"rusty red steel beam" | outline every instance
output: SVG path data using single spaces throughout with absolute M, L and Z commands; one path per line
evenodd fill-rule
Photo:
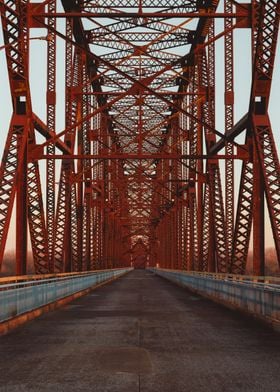
M 149 10 L 156 3 L 144 2 L 147 7 L 134 12 L 123 0 L 115 4 L 100 3 L 101 10 L 96 4 L 62 0 L 65 12 L 56 12 L 56 0 L 40 3 L 18 2 L 14 0 L 0 0 L 2 22 L 14 110 L 0 173 L 0 197 L 3 207 L 0 213 L 0 257 L 4 251 L 15 196 L 17 203 L 17 254 L 18 272 L 23 273 L 26 265 L 27 235 L 27 220 L 29 225 L 36 272 L 73 271 L 112 267 L 136 261 L 135 251 L 138 245 L 153 264 L 160 263 L 163 267 L 216 271 L 245 272 L 251 228 L 253 224 L 254 270 L 258 275 L 264 271 L 264 187 L 266 194 L 269 216 L 280 261 L 279 213 L 278 208 L 280 182 L 278 157 L 268 113 L 268 109 L 279 18 L 279 2 L 275 0 L 253 0 L 248 5 L 225 0 L 225 12 L 220 12 L 217 0 L 209 0 L 201 7 L 188 3 L 183 12 L 179 4 L 170 4 L 155 12 Z M 253 34 L 252 47 L 253 53 L 252 88 L 248 113 L 235 124 L 233 120 L 233 94 L 234 90 L 233 67 L 233 31 L 239 28 L 250 28 Z M 28 69 L 29 65 L 28 42 L 29 28 L 48 28 L 48 37 L 46 121 L 40 120 L 32 111 Z M 224 38 L 225 65 L 225 132 L 215 129 L 216 100 L 215 93 L 215 43 Z M 55 68 L 57 64 L 55 44 L 57 38 L 65 39 L 65 126 L 63 131 L 56 131 Z M 234 188 L 233 172 L 236 159 L 243 162 L 234 231 L 233 235 Z M 47 159 L 47 210 L 45 215 L 40 179 L 41 166 L 38 160 Z M 58 194 L 54 185 L 55 171 L 58 159 L 62 161 Z M 219 165 L 221 158 L 226 164 L 226 187 L 222 188 Z M 215 33 L 215 18 L 223 18 L 225 22 L 223 32 Z M 55 29 L 56 18 L 66 18 L 66 31 Z M 246 130 L 246 139 L 243 146 L 236 142 L 236 137 Z M 40 145 L 36 143 L 35 131 L 47 139 Z M 197 24 L 194 30 L 187 30 L 187 17 Z M 134 31 L 140 20 L 144 30 L 140 33 Z M 173 46 L 180 48 L 180 55 L 171 52 Z M 109 56 L 102 47 L 115 50 Z M 99 36 L 98 56 L 94 45 Z M 54 219 L 54 200 L 58 200 Z M 87 32 L 84 27 L 84 19 L 90 28 Z M 183 16 L 186 21 L 175 20 Z
M 122 93 L 116 98 L 110 102 L 106 102 L 103 108 L 103 110 L 113 105 L 114 101 L 119 101 L 122 97 L 130 94 L 134 95 L 138 93 L 139 88 L 148 91 L 152 95 L 158 96 L 160 99 L 174 109 L 178 111 L 183 113 L 190 118 L 209 129 L 210 131 L 219 136 L 226 141 L 226 138 L 224 134 L 220 132 L 212 126 L 195 117 L 188 112 L 184 110 L 180 106 L 157 93 L 157 91 L 149 86 L 152 80 L 154 80 L 158 74 L 162 74 L 164 71 L 168 71 L 171 69 L 171 65 L 167 65 L 160 71 L 150 77 L 143 79 L 138 80 L 125 72 L 121 68 L 116 66 L 112 63 L 111 64 L 103 58 L 97 55 L 86 48 L 81 44 L 75 42 L 75 41 L 68 39 L 62 34 L 53 28 L 52 31 L 60 37 L 67 40 L 72 42 L 73 45 L 81 48 L 91 58 L 103 64 L 108 67 L 108 69 L 116 71 L 119 75 L 125 77 L 129 81 L 134 83 L 128 91 Z M 71 130 L 74 126 L 66 129 L 58 134 L 52 139 L 50 139 L 41 145 L 41 147 L 47 145 L 53 141 Z M 85 121 L 90 118 L 95 114 L 96 114 L 102 110 L 98 109 L 93 113 L 89 114 L 86 118 L 83 119 L 79 122 Z M 46 24 L 39 20 L 40 25 L 44 26 Z M 232 141 L 233 144 L 243 148 L 240 146 L 234 141 Z M 190 53 L 186 58 L 189 57 L 195 53 Z M 172 65 L 174 65 L 180 60 L 178 60 Z M 210 43 L 214 43 L 211 40 Z M 198 49 L 196 47 L 195 51 Z
M 74 18 L 108 18 L 112 17 L 119 18 L 132 18 L 136 17 L 147 18 L 158 18 L 156 17 L 165 18 L 223 18 L 233 18 L 244 17 L 249 15 L 248 11 L 232 13 L 218 12 L 220 13 L 202 12 L 177 12 L 179 13 L 171 12 L 141 12 L 143 13 L 135 12 L 125 12 L 109 13 L 79 12 L 75 12 L 61 13 L 58 12 L 50 14 L 47 12 L 43 13 L 37 12 L 34 13 L 34 16 L 42 18 L 51 16 L 57 18 L 73 17 Z
M 265 269 L 265 251 L 264 228 L 264 190 L 266 198 L 279 266 L 280 266 L 280 211 L 278 206 L 280 194 L 280 165 L 269 116 L 268 108 L 272 83 L 273 70 L 275 61 L 280 17 L 280 2 L 277 0 L 268 0 L 263 2 L 259 1 L 255 1 L 255 5 L 259 7 L 256 34 L 251 93 L 250 100 L 250 122 L 254 139 L 254 198 L 253 213 L 254 235 L 254 268 L 257 274 L 262 274 Z
M 210 154 L 216 154 L 222 149 L 225 147 L 226 142 L 230 142 L 232 141 L 239 135 L 244 131 L 246 131 L 247 128 L 249 124 L 249 117 L 247 112 L 236 124 L 234 124 L 230 129 L 225 132 L 225 139 L 221 139 L 212 146 L 209 151 Z
M 10 90 L 13 106 L 13 112 L 0 172 L 1 203 L 3 207 L 1 211 L 0 244 L 0 267 L 3 258 L 7 237 L 14 201 L 16 196 L 16 215 L 17 219 L 16 232 L 16 274 L 26 274 L 27 258 L 27 222 L 29 223 L 30 235 L 33 254 L 35 271 L 39 273 L 45 273 L 49 268 L 47 236 L 38 163 L 27 164 L 28 146 L 35 143 L 35 133 L 32 121 L 32 108 L 30 88 L 28 76 L 29 36 L 29 27 L 27 23 L 28 7 L 28 2 L 24 1 L 20 4 L 10 0 L 0 2 L 1 10 L 1 16 L 10 85 Z
M 225 77 L 225 93 L 224 97 L 225 113 L 225 134 L 232 130 L 234 123 L 234 63 L 233 65 L 234 57 L 233 51 L 234 49 L 234 40 L 233 31 L 231 30 L 225 35 L 224 46 L 225 57 L 227 60 L 224 67 Z M 226 160 L 225 167 L 225 221 L 227 241 L 227 250 L 228 254 L 227 256 L 229 268 L 230 270 L 234 228 L 234 212 L 235 208 L 234 199 L 234 164 L 233 160 Z M 227 141 L 225 147 L 226 154 L 231 155 L 234 151 L 234 147 L 232 143 Z M 227 12 L 232 12 L 233 6 L 231 0 L 225 0 L 224 5 L 224 10 Z M 232 28 L 232 19 L 228 18 L 224 19 L 225 30 Z
M 55 132 L 48 128 L 46 124 L 34 113 L 32 113 L 32 117 L 34 125 L 34 128 L 43 136 L 47 139 L 48 139 L 52 138 L 55 134 Z M 55 145 L 62 153 L 67 154 L 71 154 L 71 150 L 67 145 L 67 144 L 58 138 L 57 140 L 56 138 L 54 143 Z
M 268 0 L 263 2 L 254 1 L 254 5 L 257 12 L 252 33 L 252 44 L 253 70 L 249 112 L 248 117 L 247 142 L 250 146 L 253 156 L 249 161 L 243 163 L 241 182 L 240 188 L 232 255 L 232 271 L 236 273 L 245 273 L 252 223 L 253 225 L 254 259 L 254 272 L 259 275 L 265 272 L 265 260 L 264 249 L 265 245 L 264 232 L 264 191 L 265 191 L 270 219 L 277 255 L 278 263 L 280 263 L 279 250 L 279 219 L 278 202 L 280 193 L 279 186 L 279 162 L 268 113 L 268 107 L 276 50 L 279 25 L 280 7 L 279 1 Z
M 163 159 L 181 160 L 182 159 L 193 159 L 197 160 L 204 159 L 214 159 L 212 160 L 221 159 L 225 160 L 227 159 L 244 160 L 248 159 L 248 154 L 243 153 L 242 155 L 232 154 L 234 155 L 212 155 L 208 154 L 200 155 L 176 154 L 139 154 L 131 154 L 127 153 L 121 154 L 114 154 L 112 153 L 100 155 L 100 154 L 95 155 L 91 154 L 91 155 L 80 154 L 62 155 L 55 154 L 53 155 L 44 154 L 40 155 L 30 153 L 30 158 L 31 161 L 39 159 L 51 159 L 52 156 L 54 160 L 55 159 L 64 159 L 69 161 L 75 159 L 79 160 L 88 159 L 110 160 L 111 159 L 123 159 L 127 160 L 132 159 L 132 160 Z
M 56 128 L 56 51 L 56 37 L 52 35 L 52 33 L 48 28 L 48 36 L 52 38 L 47 41 L 47 94 L 46 98 L 47 110 L 47 129 L 54 132 Z M 54 159 L 51 158 L 47 160 L 46 187 L 46 224 L 48 228 L 47 232 L 48 238 L 49 267 L 51 271 L 54 263 L 55 232 L 55 196 L 56 168 Z M 56 0 L 48 0 L 48 12 L 52 14 L 56 12 Z M 47 153 L 52 156 L 55 152 L 55 148 L 57 143 L 52 143 L 47 146 Z M 50 15 L 48 18 L 48 23 L 50 27 L 56 28 L 56 19 Z

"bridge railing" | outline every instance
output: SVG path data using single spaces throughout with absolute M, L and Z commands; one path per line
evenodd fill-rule
M 275 287 L 280 286 L 280 277 L 264 276 L 242 275 L 233 274 L 219 273 L 202 272 L 196 271 L 180 271 L 180 273 L 195 276 L 207 278 L 213 280 L 220 280 L 236 282 L 253 285 L 255 286 L 260 285 L 260 287 L 270 287 L 268 286 Z M 179 271 L 177 270 L 168 270 L 171 271 Z
M 34 310 L 51 303 L 100 284 L 113 279 L 128 272 L 132 268 L 120 268 L 117 269 L 72 273 L 44 275 L 37 275 L 2 278 L 0 280 L 0 323 L 16 317 L 23 314 Z
M 261 277 L 227 274 L 220 274 L 190 271 L 174 270 L 157 268 L 150 269 L 160 276 L 218 302 L 222 303 L 231 308 L 235 308 L 248 313 L 252 314 L 257 317 L 274 323 L 278 325 L 280 322 L 280 279 L 276 277 Z

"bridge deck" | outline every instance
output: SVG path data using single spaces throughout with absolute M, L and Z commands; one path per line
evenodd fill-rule
M 145 270 L 137 270 L 116 281 L 99 289 L 59 310 L 44 315 L 7 335 L 0 338 L 0 391 L 49 391 L 142 392 L 251 391 L 279 391 L 280 335 L 269 328 L 178 287 Z

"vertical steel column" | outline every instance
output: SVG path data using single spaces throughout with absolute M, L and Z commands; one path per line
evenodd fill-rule
M 212 215 L 211 220 L 213 220 L 214 226 L 215 241 L 216 267 L 217 272 L 228 272 L 228 260 L 227 243 L 225 223 L 223 198 L 220 174 L 219 164 L 217 160 L 213 159 L 208 159 L 207 166 L 209 182 L 210 210 Z M 203 106 L 205 107 L 204 114 L 206 123 L 211 126 L 215 126 L 215 42 L 211 42 L 208 48 L 208 53 L 207 58 L 204 54 L 202 64 L 202 70 L 203 74 L 202 79 L 204 85 L 207 86 L 207 103 Z M 216 143 L 216 136 L 206 127 L 205 132 L 205 136 L 208 152 L 212 144 Z M 208 37 L 211 41 L 215 34 L 214 29 L 215 27 L 213 19 L 209 26 L 209 32 Z M 212 251 L 213 249 L 212 244 L 209 244 Z M 210 252 L 208 256 L 211 258 Z
M 49 25 L 47 40 L 47 94 L 46 98 L 47 106 L 47 127 L 50 132 L 55 132 L 56 126 L 56 36 L 53 32 L 53 29 L 56 29 L 56 18 L 52 17 L 48 17 L 48 27 Z M 47 159 L 46 184 L 46 221 L 48 237 L 49 267 L 50 272 L 54 272 L 54 257 L 55 235 L 55 159 Z M 48 3 L 48 13 L 51 14 L 56 12 L 56 0 L 50 0 Z M 47 154 L 52 156 L 55 152 L 55 147 L 54 143 L 47 144 Z
M 254 192 L 254 229 L 254 240 L 255 272 L 264 273 L 264 216 L 263 187 L 265 190 L 267 202 L 279 265 L 280 265 L 280 212 L 279 208 L 280 186 L 280 169 L 278 156 L 274 140 L 268 113 L 268 108 L 274 63 L 275 59 L 279 27 L 280 13 L 280 2 L 276 0 L 254 1 L 254 3 L 257 7 L 257 27 L 255 56 L 253 66 L 253 72 L 251 96 L 250 101 L 250 111 L 254 141 Z
M 77 101 L 77 122 L 80 124 L 77 130 L 77 153 L 83 155 L 84 153 L 84 130 L 85 124 L 82 120 L 84 116 L 84 106 L 83 85 L 85 82 L 85 56 L 80 49 L 76 49 L 77 65 L 76 71 L 77 73 L 77 88 L 78 92 Z M 77 202 L 76 206 L 77 216 L 77 245 L 78 271 L 81 271 L 83 268 L 83 236 L 84 204 L 84 181 L 83 183 L 84 176 L 83 174 L 84 168 L 84 164 L 83 160 L 78 160 L 77 165 L 77 172 L 82 174 L 82 175 L 77 184 Z
M 232 128 L 234 124 L 234 56 L 233 47 L 234 47 L 232 26 L 233 26 L 232 18 L 225 18 L 224 21 L 225 37 L 224 41 L 225 75 L 225 93 L 224 97 L 225 111 L 225 133 L 227 134 Z M 230 260 L 232 250 L 234 223 L 234 165 L 232 159 L 226 159 L 225 164 L 225 221 L 227 238 L 228 252 L 228 260 Z M 225 13 L 231 14 L 233 10 L 232 0 L 224 0 L 224 9 Z M 233 144 L 229 142 L 226 142 L 225 149 L 226 155 L 231 156 L 234 152 Z
M 16 228 L 16 273 L 21 274 L 26 272 L 27 250 L 27 142 L 32 111 L 28 79 L 28 57 L 29 53 L 28 49 L 29 29 L 27 25 L 27 10 L 28 2 L 24 1 L 20 3 L 10 0 L 8 1 L 1 1 L 1 16 L 5 47 L 10 85 L 13 107 L 13 112 L 8 135 L 3 155 L 0 173 L 0 195 L 1 199 L 0 222 L 0 267 L 3 257 L 10 221 L 16 193 L 17 191 L 17 206 L 16 215 L 17 219 Z
M 72 202 L 73 196 L 71 192 L 70 181 L 70 174 L 73 164 L 66 160 L 63 160 L 61 164 L 61 170 L 57 203 L 55 227 L 55 239 L 56 244 L 54 252 L 54 271 L 57 272 L 70 271 L 73 269 L 72 262 L 72 231 L 71 233 L 72 223 L 71 215 L 72 209 Z M 71 42 L 73 31 L 72 19 L 66 18 L 65 34 L 67 39 L 65 43 L 65 123 L 66 127 L 71 127 L 76 118 L 76 108 L 77 104 L 76 99 L 73 95 L 72 89 L 75 83 L 76 76 L 74 71 L 73 52 L 73 46 Z M 64 140 L 67 145 L 73 150 L 75 137 L 73 128 L 71 131 L 66 134 Z M 76 197 L 74 197 L 74 202 L 76 202 Z
M 21 162 L 21 166 L 17 169 L 17 177 L 16 212 L 16 274 L 18 275 L 22 275 L 26 274 L 27 260 L 27 147 L 24 150 L 24 156 Z M 22 130 L 18 134 L 18 151 L 20 151 L 20 147 L 21 143 L 24 143 L 24 137 L 22 132 L 27 132 L 24 126 L 18 129 L 18 131 Z M 18 155 L 18 162 L 20 157 Z
M 256 145 L 254 143 L 253 160 L 253 274 L 256 275 L 264 276 L 265 272 L 265 253 L 264 212 L 264 185 L 262 173 L 257 151 Z

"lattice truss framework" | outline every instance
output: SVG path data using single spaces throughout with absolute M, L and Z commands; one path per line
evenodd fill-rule
M 26 273 L 27 229 L 29 224 L 35 271 L 41 273 L 98 269 L 148 262 L 152 265 L 159 263 L 162 267 L 192 270 L 245 273 L 251 230 L 253 226 L 254 254 L 254 273 L 264 273 L 264 195 L 266 200 L 278 258 L 280 262 L 280 169 L 268 111 L 279 24 L 280 1 L 276 0 L 256 0 L 241 3 L 231 0 L 138 0 L 91 1 L 75 0 L 50 0 L 34 3 L 27 0 L 0 0 L 4 42 L 13 108 L 0 173 L 0 265 L 3 258 L 12 212 L 16 209 L 16 262 L 18 275 Z M 252 82 L 247 114 L 240 119 L 234 119 L 234 46 L 234 30 L 250 28 L 252 35 Z M 45 28 L 47 81 L 46 92 L 46 118 L 41 120 L 33 110 L 30 86 L 29 64 L 32 60 L 29 53 L 30 29 Z M 215 50 L 218 39 L 224 41 L 224 128 L 216 129 L 216 115 L 219 110 L 216 103 L 216 66 L 217 56 Z M 65 114 L 57 113 L 56 84 L 58 55 L 57 38 L 65 41 Z M 234 163 L 237 159 L 242 162 L 240 184 L 234 184 Z M 224 19 L 224 30 L 218 33 L 214 30 L 216 18 Z M 65 118 L 64 130 L 56 128 L 56 119 L 63 114 Z M 46 160 L 46 174 L 39 169 L 39 160 Z M 236 139 L 243 132 L 245 141 L 241 146 Z M 225 170 L 220 170 L 220 160 L 225 160 Z M 38 143 L 38 133 L 46 139 Z M 41 179 L 46 179 L 46 188 L 41 186 Z M 238 193 L 237 204 L 233 199 L 237 188 Z

